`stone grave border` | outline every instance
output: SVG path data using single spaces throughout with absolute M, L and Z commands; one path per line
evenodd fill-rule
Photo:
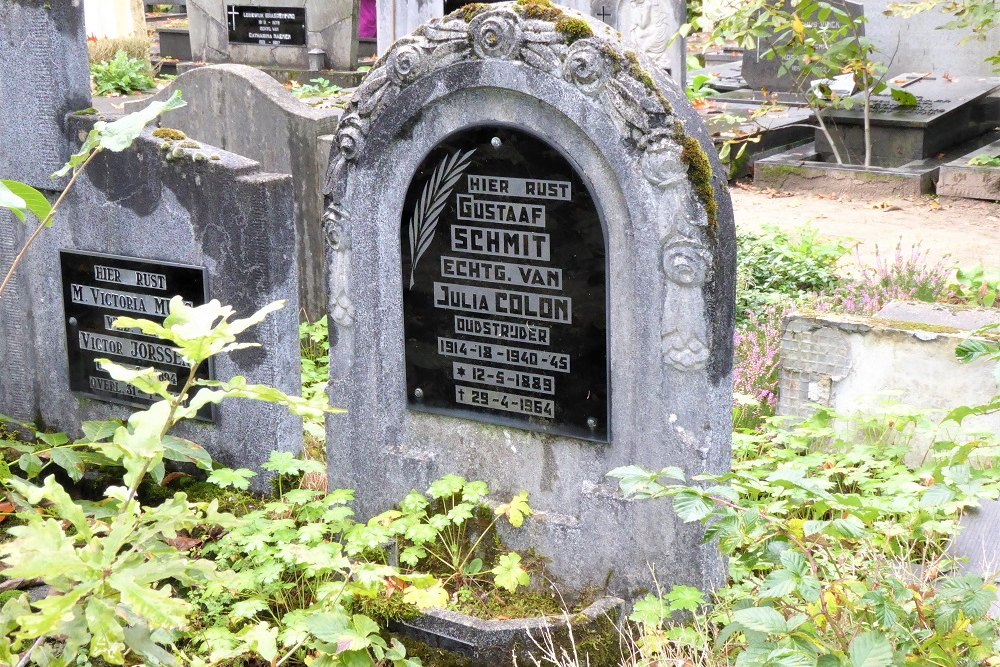
M 1000 139 L 940 166 L 937 193 L 942 196 L 949 196 L 988 200 L 1000 200 L 1000 167 L 974 166 L 967 164 L 971 158 L 981 155 L 996 157 L 1000 156 Z

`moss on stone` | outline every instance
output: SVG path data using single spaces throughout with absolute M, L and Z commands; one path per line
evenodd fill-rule
M 406 648 L 408 657 L 419 658 L 424 666 L 431 667 L 473 667 L 474 663 L 472 659 L 453 652 L 442 649 L 429 647 L 425 644 L 404 635 L 395 636 Z
M 86 116 L 95 115 L 99 113 L 97 109 L 93 107 L 83 109 L 73 112 L 77 115 Z
M 187 139 L 186 134 L 179 130 L 168 128 L 158 128 L 151 133 L 155 137 L 163 140 L 178 141 Z
M 10 600 L 18 597 L 25 594 L 25 592 L 21 590 L 14 589 L 12 590 L 8 590 L 0 593 L 0 608 Z
M 629 74 L 643 85 L 660 103 L 665 113 L 671 113 L 672 107 L 663 95 L 653 79 L 651 74 L 644 69 L 639 62 L 638 55 L 633 51 L 630 50 L 625 52 L 625 59 L 627 63 Z
M 718 208 L 712 183 L 712 173 L 711 164 L 699 141 L 693 137 L 684 134 L 682 126 L 678 123 L 675 127 L 675 138 L 682 147 L 682 153 L 681 158 L 687 167 L 688 178 L 695 190 L 697 196 L 705 208 L 710 232 L 714 232 L 717 226 L 718 218 Z
M 246 492 L 221 488 L 217 485 L 187 477 L 181 477 L 174 484 L 164 487 L 147 479 L 139 488 L 139 496 L 142 503 L 151 506 L 159 505 L 179 492 L 184 492 L 189 502 L 210 502 L 217 499 L 219 511 L 241 516 L 262 507 L 265 501 L 257 496 Z
M 191 140 L 186 140 L 179 143 L 179 147 L 183 148 L 187 148 L 196 149 L 201 148 L 201 146 L 198 142 Z
M 463 6 L 448 16 L 451 18 L 460 18 L 468 23 L 481 14 L 489 9 L 490 5 L 483 3 L 471 3 Z
M 583 19 L 564 15 L 555 22 L 555 29 L 565 40 L 566 44 L 571 44 L 581 39 L 593 37 L 593 32 L 588 22 Z
M 557 7 L 549 0 L 517 0 L 515 10 L 526 18 L 547 21 L 555 23 L 564 15 L 561 9 Z
M 415 606 L 403 601 L 402 594 L 395 592 L 389 597 L 378 595 L 371 597 L 357 597 L 354 601 L 354 606 L 357 611 L 376 620 L 381 621 L 385 624 L 392 621 L 402 621 L 411 620 L 420 616 L 420 610 Z
M 588 625 L 581 623 L 574 624 L 574 640 L 576 648 L 576 653 L 580 658 L 580 663 L 592 667 L 618 667 L 621 663 L 623 649 L 620 643 L 620 636 L 614 623 L 611 618 L 604 616 Z

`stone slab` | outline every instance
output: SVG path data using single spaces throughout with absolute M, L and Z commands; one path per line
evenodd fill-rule
M 956 330 L 970 332 L 987 325 L 1000 323 L 1000 310 L 996 309 L 956 307 L 942 304 L 895 300 L 887 304 L 872 317 L 879 319 L 900 322 L 911 322 L 919 324 L 950 327 Z
M 744 157 L 738 166 L 730 169 L 729 178 L 738 178 L 749 174 L 757 160 L 776 153 L 795 148 L 809 142 L 813 135 L 814 118 L 811 110 L 800 107 L 774 107 L 772 111 L 756 117 L 760 106 L 741 101 L 732 101 L 727 97 L 722 96 L 711 99 L 709 106 L 699 111 L 703 118 L 717 148 L 721 148 L 724 142 L 743 136 L 760 134 L 758 142 L 747 142 Z M 733 147 L 734 154 L 739 148 Z
M 754 186 L 774 188 L 778 190 L 835 194 L 850 193 L 854 196 L 865 198 L 904 197 L 916 197 L 933 191 L 938 165 L 933 161 L 921 161 L 895 168 L 873 166 L 868 168 L 858 165 L 845 164 L 841 165 L 824 161 L 816 149 L 815 143 L 811 142 L 806 145 L 758 160 L 755 164 L 754 175 Z
M 759 106 L 766 103 L 789 107 L 808 107 L 808 102 L 802 94 L 783 92 L 768 93 L 751 89 L 740 89 L 724 92 L 712 98 L 715 101 L 733 104 L 742 104 Z
M 810 78 L 802 75 L 801 70 L 794 67 L 784 74 L 780 73 L 782 64 L 780 59 L 765 56 L 774 45 L 776 37 L 758 39 L 755 47 L 744 50 L 740 72 L 750 88 L 757 90 L 765 90 L 769 92 L 806 92 L 810 85 Z M 830 5 L 845 11 L 853 18 L 864 17 L 864 4 L 849 0 L 834 0 Z M 784 7 L 785 11 L 791 11 L 791 3 L 786 0 Z M 860 35 L 864 36 L 864 26 L 860 30 Z M 831 19 L 832 23 L 836 24 L 835 20 Z
M 262 172 L 258 163 L 211 147 L 179 148 L 172 160 L 148 127 L 130 151 L 101 153 L 82 175 L 64 202 L 62 223 L 51 227 L 31 248 L 15 289 L 3 296 L 4 315 L 0 320 L 0 350 L 6 376 L 0 386 L 0 412 L 78 435 L 82 420 L 128 417 L 132 409 L 70 393 L 62 287 L 59 264 L 59 250 L 96 252 L 206 267 L 209 279 L 208 296 L 233 306 L 238 314 L 247 315 L 274 300 L 286 299 L 286 307 L 249 332 L 245 340 L 263 345 L 220 356 L 214 364 L 216 378 L 228 379 L 236 375 L 295 394 L 300 392 L 296 269 L 291 177 Z M 302 441 L 301 421 L 280 408 L 256 402 L 235 400 L 218 406 L 215 425 L 189 422 L 175 432 L 203 445 L 223 465 L 259 469 L 272 450 L 301 451 Z M 97 119 L 93 116 L 70 118 L 73 138 L 79 140 Z M 266 490 L 267 477 L 254 478 L 258 488 Z M 21 345 L 12 351 L 8 342 Z
M 963 567 L 963 571 L 986 577 L 993 575 L 995 583 L 1000 583 L 1000 501 L 994 500 L 982 501 L 979 508 L 972 509 L 962 518 L 960 531 L 952 543 L 949 550 L 950 554 L 967 559 Z M 1000 618 L 1000 596 L 991 607 L 989 614 L 994 618 Z
M 968 163 L 972 158 L 982 155 L 990 157 L 1000 157 L 1000 139 L 941 166 L 937 188 L 937 193 L 942 196 L 948 196 L 987 200 L 1000 200 L 1000 167 L 973 166 Z
M 935 77 L 920 79 L 904 88 L 918 98 L 917 108 L 902 107 L 888 95 L 877 95 L 872 100 L 871 127 L 872 165 L 894 167 L 910 161 L 928 158 L 979 135 L 995 127 L 999 119 L 994 116 L 992 103 L 986 98 L 1000 86 L 1000 78 L 957 78 L 950 80 Z M 864 152 L 864 114 L 860 99 L 856 95 L 853 109 L 832 109 L 822 112 L 830 133 L 847 162 L 862 163 Z M 825 135 L 816 131 L 817 151 L 827 159 L 832 158 L 832 151 Z
M 82 2 L 58 2 L 54 3 L 5 1 L 0 4 L 0 79 L 3 83 L 3 94 L 0 98 L 0 135 L 3 139 L 3 147 L 0 151 L 0 177 L 25 182 L 37 188 L 56 190 L 66 181 L 52 181 L 49 176 L 66 162 L 70 154 L 70 142 L 65 133 L 65 118 L 68 113 L 91 107 L 90 82 Z
M 328 474 L 333 485 L 356 488 L 358 516 L 368 517 L 390 508 L 412 488 L 421 489 L 448 472 L 486 481 L 497 499 L 524 490 L 537 513 L 520 529 L 505 531 L 502 537 L 511 548 L 531 548 L 548 559 L 557 584 L 572 593 L 592 586 L 627 595 L 651 586 L 648 565 L 652 564 L 661 580 L 712 588 L 722 580 L 723 568 L 716 548 L 700 544 L 701 527 L 680 523 L 667 504 L 625 501 L 605 473 L 620 465 L 680 466 L 690 474 L 727 470 L 730 450 L 732 332 L 735 288 L 735 232 L 725 178 L 707 132 L 678 87 L 640 54 L 638 61 L 652 87 L 623 66 L 626 47 L 608 26 L 587 18 L 596 36 L 567 45 L 550 21 L 523 22 L 506 2 L 466 23 L 460 18 L 431 22 L 395 47 L 368 73 L 341 122 L 331 158 L 327 228 L 331 335 L 330 399 L 349 413 L 328 424 Z M 407 409 L 403 307 L 404 265 L 413 261 L 399 251 L 406 193 L 424 157 L 462 129 L 482 125 L 514 126 L 556 147 L 587 184 L 600 209 L 606 234 L 607 336 L 611 406 L 609 444 L 532 432 L 470 418 L 446 417 Z M 689 174 L 681 152 L 704 161 Z M 534 163 L 524 155 L 525 172 Z
M 353 70 L 357 60 L 358 0 L 239 0 L 190 0 L 187 11 L 190 23 L 192 55 L 196 61 L 215 63 L 233 63 L 296 70 L 336 69 L 341 70 Z M 267 46 L 229 42 L 229 25 L 226 13 L 227 4 L 269 7 L 305 8 L 306 17 L 306 44 L 302 46 Z M 324 53 L 321 67 L 315 67 L 309 52 L 319 50 Z
M 831 407 L 840 414 L 868 413 L 887 403 L 903 404 L 916 409 L 934 411 L 940 416 L 961 405 L 984 405 L 1000 391 L 1000 382 L 990 364 L 962 364 L 955 358 L 954 349 L 959 342 L 967 338 L 968 332 L 946 327 L 844 315 L 795 313 L 786 318 L 779 354 L 779 395 L 777 414 L 801 417 L 811 415 L 817 404 Z M 968 416 L 962 426 L 975 431 L 999 431 L 1000 414 Z M 906 460 L 918 464 L 931 442 L 914 438 Z
M 705 75 L 709 77 L 707 85 L 720 92 L 726 92 L 747 89 L 748 85 L 741 73 L 741 63 L 736 61 L 719 64 L 713 64 L 701 69 L 691 71 L 687 73 L 688 80 L 693 80 L 696 76 Z
M 322 190 L 328 153 L 318 147 L 316 138 L 334 131 L 341 113 L 339 109 L 317 110 L 297 99 L 271 77 L 255 68 L 231 64 L 195 68 L 183 74 L 151 99 L 166 99 L 179 89 L 188 105 L 170 114 L 164 122 L 195 139 L 254 160 L 267 172 L 291 175 L 294 197 L 300 288 L 300 305 L 310 320 L 318 319 L 325 310 L 326 294 L 323 266 L 324 245 L 321 222 L 324 208 Z M 148 103 L 144 101 L 135 107 L 126 105 L 128 111 Z M 228 113 L 229 109 L 241 109 L 239 114 Z

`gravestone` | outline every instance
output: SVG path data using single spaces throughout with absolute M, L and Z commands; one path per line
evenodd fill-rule
M 917 97 L 916 106 L 902 106 L 888 94 L 872 96 L 870 117 L 872 153 L 872 165 L 894 167 L 933 156 L 956 145 L 981 135 L 996 126 L 995 106 L 985 98 L 1000 87 L 1000 78 L 965 77 L 950 79 L 918 75 L 911 83 L 904 83 L 914 77 L 902 75 L 896 79 L 903 81 L 903 89 Z M 860 94 L 855 96 L 855 105 L 850 109 L 827 109 L 821 113 L 844 161 L 856 164 L 864 162 L 864 118 L 863 101 Z M 825 134 L 817 129 L 815 137 L 817 153 L 825 160 L 833 160 L 833 151 Z
M 512 548 L 532 548 L 549 560 L 551 573 L 569 594 L 591 587 L 630 594 L 651 585 L 647 563 L 654 565 L 660 580 L 710 587 L 722 581 L 722 565 L 714 547 L 700 546 L 701 528 L 681 523 L 666 503 L 627 503 L 605 474 L 618 465 L 681 466 L 690 474 L 725 471 L 729 463 L 735 252 L 731 207 L 722 170 L 705 129 L 679 89 L 647 59 L 634 56 L 607 25 L 569 10 L 549 21 L 525 18 L 522 5 L 499 3 L 467 20 L 458 15 L 433 20 L 393 46 L 360 85 L 339 127 L 330 164 L 326 221 L 330 302 L 330 398 L 349 413 L 328 426 L 330 483 L 357 489 L 357 512 L 371 517 L 448 472 L 486 481 L 499 498 L 525 489 L 537 514 L 505 539 Z M 584 21 L 594 36 L 580 39 Z
M 4 142 L 0 155 L 0 178 L 19 180 L 41 189 L 56 190 L 67 180 L 53 181 L 49 176 L 64 164 L 70 153 L 65 131 L 65 118 L 68 113 L 87 108 L 91 105 L 87 47 L 82 4 L 66 2 L 53 3 L 11 2 L 0 2 L 0 76 L 4 89 L 0 101 L 0 135 Z M 0 234 L 0 244 L 6 244 L 11 235 Z M 4 251 L 0 251 L 3 261 L 8 259 Z
M 242 339 L 262 345 L 218 356 L 205 372 L 222 381 L 241 374 L 250 383 L 271 385 L 294 395 L 300 391 L 299 365 L 296 245 L 290 176 L 264 173 L 256 162 L 200 144 L 166 146 L 147 128 L 130 150 L 100 153 L 80 176 L 62 204 L 57 224 L 43 233 L 31 247 L 13 288 L 3 295 L 4 315 L 0 320 L 0 351 L 6 379 L 0 385 L 0 413 L 75 434 L 84 420 L 124 418 L 153 399 L 109 378 L 93 361 L 101 356 L 136 367 L 155 367 L 177 392 L 190 369 L 172 346 L 132 330 L 114 330 L 109 323 L 120 315 L 163 321 L 170 298 L 177 294 L 194 306 L 213 298 L 234 308 L 238 316 L 246 316 L 274 300 L 284 299 L 287 306 L 247 332 Z M 200 413 L 198 421 L 182 424 L 173 433 L 203 445 L 212 456 L 227 466 L 259 469 L 272 450 L 301 451 L 301 421 L 282 408 L 252 401 L 230 401 Z M 95 115 L 70 117 L 71 135 L 81 141 L 96 120 Z M 260 490 L 266 490 L 266 478 L 254 480 Z M 13 219 L 2 219 L 5 228 L 14 229 Z
M 557 5 L 585 13 L 600 19 L 621 33 L 624 41 L 650 58 L 657 66 L 670 72 L 678 82 L 684 79 L 684 39 L 671 40 L 686 18 L 686 5 L 675 0 L 564 0 Z M 412 32 L 423 22 L 449 14 L 468 4 L 462 0 L 395 0 L 395 2 L 379 2 L 377 6 L 378 26 L 378 54 L 385 53 L 394 42 Z M 484 4 L 494 4 L 496 0 L 491 0 Z
M 803 93 L 809 90 L 810 82 L 809 77 L 803 77 L 801 70 L 793 65 L 787 72 L 781 73 L 782 63 L 780 58 L 764 56 L 777 42 L 777 37 L 770 39 L 759 39 L 755 47 L 744 51 L 742 60 L 741 73 L 748 86 L 753 89 L 771 92 L 788 92 Z M 845 12 L 854 20 L 864 16 L 864 7 L 861 3 L 848 0 L 836 0 L 830 5 Z M 834 17 L 830 17 L 823 25 L 831 30 L 836 30 L 840 25 Z M 791 4 L 786 1 L 784 11 L 791 11 Z M 864 26 L 860 30 L 860 34 L 864 36 Z
M 951 196 L 996 201 L 1000 201 L 1000 166 L 993 166 L 970 164 L 970 161 L 980 157 L 995 160 L 1000 159 L 1000 137 L 990 143 L 941 166 L 937 186 L 937 193 L 942 196 Z
M 218 0 L 192 0 L 188 5 L 192 53 L 195 60 L 212 63 L 235 63 L 286 70 L 316 70 L 323 69 L 354 70 L 357 56 L 358 0 Z
M 165 122 L 195 139 L 257 161 L 267 172 L 291 174 L 293 183 L 300 287 L 299 298 L 300 306 L 311 321 L 318 319 L 326 309 L 326 290 L 323 269 L 324 244 L 321 223 L 324 207 L 322 191 L 329 149 L 320 139 L 334 132 L 341 113 L 340 109 L 316 109 L 295 98 L 279 83 L 263 72 L 245 65 L 225 64 L 191 69 L 181 75 L 150 100 L 166 100 L 176 91 L 180 91 L 188 105 L 172 112 Z M 146 105 L 149 100 L 126 104 L 126 110 L 131 111 Z M 240 113 L 228 113 L 233 108 L 240 108 Z
M 677 0 L 591 0 L 591 13 L 620 32 L 624 41 L 643 53 L 659 67 L 671 73 L 672 77 L 683 86 L 685 82 L 685 41 L 681 38 L 673 38 L 686 19 L 686 4 Z

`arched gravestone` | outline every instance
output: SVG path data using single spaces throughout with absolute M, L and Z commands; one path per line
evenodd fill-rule
M 487 481 L 499 498 L 525 489 L 537 514 L 505 539 L 512 548 L 532 548 L 551 560 L 550 573 L 569 593 L 596 586 L 621 594 L 650 587 L 649 562 L 662 582 L 709 586 L 722 579 L 722 564 L 714 548 L 701 546 L 699 527 L 680 523 L 666 502 L 626 503 L 605 473 L 619 465 L 680 466 L 690 475 L 727 470 L 729 463 L 735 243 L 730 201 L 710 139 L 683 95 L 599 22 L 559 8 L 506 3 L 480 6 L 432 21 L 397 43 L 370 71 L 341 121 L 330 162 L 326 230 L 331 328 L 331 401 L 349 412 L 327 423 L 330 483 L 356 489 L 358 515 L 371 516 L 448 472 Z

